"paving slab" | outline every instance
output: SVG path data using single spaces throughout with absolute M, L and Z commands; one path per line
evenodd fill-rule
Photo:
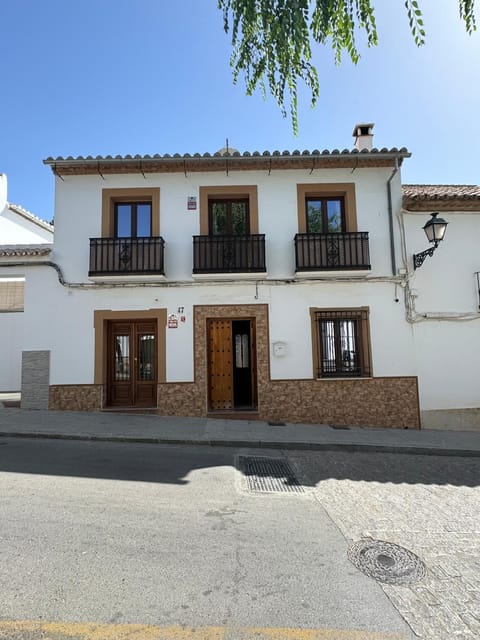
M 235 420 L 188 417 L 173 417 L 110 412 L 83 412 L 30 410 L 7 408 L 0 411 L 0 437 L 57 438 L 61 439 L 109 441 L 247 447 L 262 447 L 288 449 L 374 451 L 443 455 L 480 456 L 480 433 L 452 431 L 387 429 L 354 427 L 337 428 L 327 425 L 296 424 L 272 425 L 263 421 Z

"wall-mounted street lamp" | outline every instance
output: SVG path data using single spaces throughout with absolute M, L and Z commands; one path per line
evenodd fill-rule
M 413 256 L 414 264 L 414 269 L 420 268 L 427 256 L 432 257 L 435 250 L 438 246 L 439 242 L 443 240 L 448 222 L 447 223 L 444 219 L 437 217 L 439 212 L 431 213 L 431 217 L 423 227 L 428 240 L 433 246 L 422 252 Z

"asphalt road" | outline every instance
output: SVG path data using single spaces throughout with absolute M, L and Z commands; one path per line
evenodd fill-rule
M 411 632 L 377 583 L 361 574 L 347 559 L 347 541 L 310 489 L 303 495 L 249 493 L 235 464 L 235 450 L 153 445 L 0 439 L 0 638 L 40 638 L 46 622 L 63 623 L 68 627 L 49 627 L 55 638 L 72 637 L 75 623 L 104 624 L 105 635 L 92 636 L 94 627 L 76 627 L 78 638 L 124 637 L 121 625 L 150 625 L 149 629 L 163 629 L 165 635 L 136 634 L 134 638 L 187 637 L 209 628 L 204 636 L 224 638 L 279 637 L 290 628 L 289 638 L 412 638 Z M 282 452 L 262 450 L 251 454 L 282 456 Z M 37 627 L 28 627 L 27 620 L 37 621 Z

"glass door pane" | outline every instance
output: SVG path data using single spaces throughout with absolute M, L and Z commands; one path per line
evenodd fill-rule
M 115 237 L 132 237 L 132 205 L 127 203 L 117 203 L 115 206 Z
M 211 202 L 211 218 L 210 231 L 211 235 L 227 235 L 227 202 Z
M 318 199 L 310 199 L 310 198 L 306 200 L 307 219 L 307 233 L 323 233 L 322 216 L 322 201 Z
M 339 198 L 338 200 L 327 200 L 326 203 L 327 219 L 328 233 L 342 233 L 342 202 Z
M 116 335 L 114 341 L 114 346 L 115 350 L 114 357 L 114 381 L 127 381 L 131 379 L 130 366 L 130 335 Z
M 136 206 L 136 237 L 151 237 L 151 203 L 138 203 Z
M 137 347 L 138 349 L 137 363 L 138 363 L 137 379 L 141 381 L 153 381 L 155 378 L 155 336 L 152 334 L 139 334 Z
M 239 202 L 231 201 L 231 219 L 232 235 L 245 235 L 249 233 L 248 226 L 248 213 L 247 202 L 243 201 L 237 201 Z

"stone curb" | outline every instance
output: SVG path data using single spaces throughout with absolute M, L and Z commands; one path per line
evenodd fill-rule
M 186 445 L 220 447 L 260 448 L 294 450 L 327 451 L 372 452 L 418 455 L 429 455 L 459 457 L 480 457 L 480 450 L 456 449 L 449 449 L 421 446 L 399 446 L 375 444 L 347 443 L 322 443 L 265 441 L 206 439 L 125 436 L 114 435 L 110 436 L 28 432 L 11 432 L 1 431 L 0 438 L 48 439 L 55 440 L 88 441 L 172 445 Z

